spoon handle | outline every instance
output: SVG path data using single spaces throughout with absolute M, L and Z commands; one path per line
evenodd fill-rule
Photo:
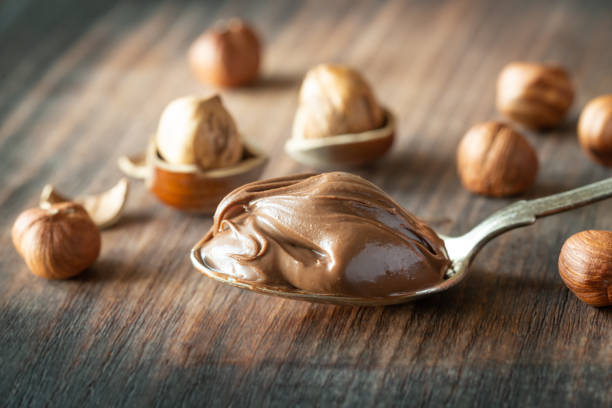
M 541 198 L 530 200 L 522 200 L 512 204 L 498 211 L 487 218 L 463 236 L 448 239 L 447 249 L 452 260 L 455 257 L 468 258 L 472 256 L 486 243 L 503 232 L 520 227 L 532 224 L 539 218 L 570 210 L 612 197 L 612 177 L 579 188 Z

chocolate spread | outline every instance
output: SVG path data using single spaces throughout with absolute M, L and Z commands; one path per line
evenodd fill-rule
M 316 175 L 306 174 L 254 182 L 238 188 L 224 198 L 216 210 L 213 226 L 205 238 L 201 251 L 201 257 L 213 272 L 255 285 L 296 288 L 315 293 L 367 297 L 384 297 L 429 287 L 441 281 L 450 264 L 442 241 L 430 227 L 399 206 L 390 196 L 373 184 L 358 176 L 341 172 L 334 172 Z

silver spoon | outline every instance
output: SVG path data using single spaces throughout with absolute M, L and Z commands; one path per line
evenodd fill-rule
M 454 237 L 439 235 L 444 241 L 452 265 L 441 282 L 431 287 L 414 291 L 399 293 L 391 296 L 376 298 L 366 298 L 327 294 L 313 293 L 295 288 L 279 287 L 240 281 L 211 269 L 201 257 L 202 240 L 191 250 L 191 258 L 193 265 L 200 271 L 211 278 L 227 284 L 265 294 L 308 301 L 346 305 L 377 306 L 403 303 L 444 291 L 458 284 L 467 274 L 469 267 L 479 250 L 488 242 L 500 234 L 513 229 L 533 224 L 539 218 L 581 207 L 612 196 L 612 178 L 597 182 L 565 192 L 537 199 L 519 201 L 499 210 L 462 236 Z

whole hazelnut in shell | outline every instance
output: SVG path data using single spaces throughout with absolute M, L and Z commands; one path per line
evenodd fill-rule
M 492 121 L 475 125 L 465 134 L 457 149 L 457 160 L 458 172 L 462 183 L 466 189 L 478 194 L 499 197 L 513 195 L 523 192 L 530 188 L 536 179 L 539 167 L 537 154 L 531 145 L 524 136 L 507 125 L 499 122 Z
M 340 65 L 322 64 L 313 68 L 307 73 L 300 89 L 299 102 L 293 125 L 293 137 L 308 139 L 321 138 L 337 135 L 363 132 L 379 128 L 384 124 L 385 115 L 366 80 L 356 70 Z
M 581 300 L 590 305 L 598 307 L 612 305 L 612 231 L 588 230 L 574 234 L 566 240 L 560 252 L 558 264 L 560 276 L 568 288 Z
M 564 120 L 574 99 L 574 89 L 568 73 L 561 66 L 523 62 L 514 62 L 505 66 L 499 75 L 497 83 L 497 94 L 496 103 L 500 112 L 517 122 L 533 129 L 542 129 L 554 127 Z
M 178 165 L 197 165 L 200 169 L 205 170 L 226 167 L 236 164 L 241 160 L 243 152 L 243 146 L 241 138 L 233 118 L 225 108 L 219 96 L 209 98 L 185 97 L 174 100 L 165 109 L 161 116 L 155 138 L 156 146 L 161 157 L 168 163 Z
M 188 57 L 192 71 L 200 81 L 219 86 L 232 87 L 243 85 L 253 82 L 257 77 L 259 73 L 261 54 L 261 45 L 255 30 L 245 22 L 237 18 L 233 18 L 226 22 L 222 22 L 203 33 L 190 47 Z
M 34 274 L 47 279 L 67 279 L 80 273 L 94 263 L 99 255 L 101 247 L 101 236 L 99 230 L 86 211 L 81 205 L 69 201 L 51 205 L 46 208 L 32 208 L 21 213 L 16 220 L 11 231 L 13 244 L 29 268 Z
M 606 166 L 612 166 L 612 94 L 597 97 L 588 103 L 583 110 L 580 116 L 578 124 L 578 133 L 579 141 L 583 149 L 596 161 Z

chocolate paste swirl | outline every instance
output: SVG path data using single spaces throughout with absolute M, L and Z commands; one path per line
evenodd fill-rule
M 213 271 L 256 285 L 293 287 L 317 293 L 363 297 L 382 297 L 425 288 L 440 282 L 450 264 L 442 241 L 430 227 L 399 206 L 390 196 L 373 184 L 358 176 L 341 172 L 334 172 L 315 175 L 299 175 L 254 182 L 238 188 L 224 198 L 216 210 L 213 226 L 205 238 L 201 251 L 202 258 Z

